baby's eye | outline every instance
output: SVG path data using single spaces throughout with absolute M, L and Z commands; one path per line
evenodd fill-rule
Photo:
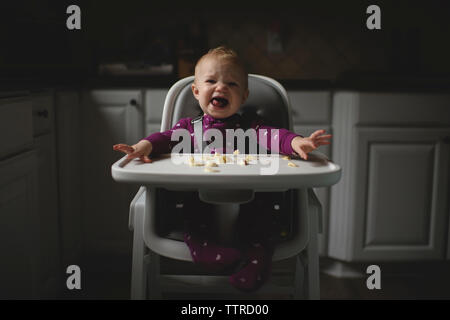
M 208 83 L 214 84 L 216 81 L 212 79 L 209 79 L 205 81 Z
M 228 85 L 231 86 L 237 86 L 239 85 L 235 82 L 229 82 Z

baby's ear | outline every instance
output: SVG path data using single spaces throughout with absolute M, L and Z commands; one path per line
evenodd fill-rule
M 198 101 L 199 97 L 199 91 L 195 84 L 195 83 L 196 82 L 192 83 L 191 88 L 194 96 Z
M 246 89 L 243 95 L 243 102 L 241 103 L 245 103 L 249 95 L 249 91 L 250 90 Z

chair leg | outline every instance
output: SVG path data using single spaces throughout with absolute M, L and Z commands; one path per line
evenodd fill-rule
M 301 253 L 296 256 L 295 278 L 294 282 L 295 286 L 294 285 L 293 299 L 296 300 L 303 299 L 304 297 L 305 272 L 304 258 L 303 260 L 302 255 Z
M 148 265 L 147 272 L 148 270 L 148 285 L 147 290 L 149 299 L 155 300 L 156 299 L 162 299 L 159 281 L 160 279 L 160 260 L 159 255 L 149 250 L 149 253 L 145 257 L 145 264 Z
M 318 233 L 319 227 L 318 212 L 315 210 L 309 210 L 310 237 L 306 250 L 307 258 L 307 275 L 306 284 L 307 288 L 308 299 L 320 299 L 320 284 L 319 265 L 318 242 Z
M 133 245 L 132 262 L 131 292 L 131 300 L 139 300 L 146 299 L 147 275 L 147 265 L 144 258 L 147 250 L 143 237 L 143 216 L 142 212 L 135 212 L 134 221 Z

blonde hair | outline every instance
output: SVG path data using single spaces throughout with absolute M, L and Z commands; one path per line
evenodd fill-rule
M 211 49 L 198 60 L 196 64 L 195 69 L 197 69 L 197 67 L 201 62 L 207 58 L 214 58 L 226 60 L 231 63 L 235 66 L 239 68 L 242 73 L 244 77 L 245 85 L 246 89 L 248 86 L 248 73 L 246 69 L 245 65 L 241 59 L 236 52 L 232 49 L 225 46 L 221 46 Z

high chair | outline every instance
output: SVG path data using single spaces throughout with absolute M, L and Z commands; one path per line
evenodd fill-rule
M 162 298 L 161 292 L 164 288 L 175 289 L 185 288 L 189 290 L 208 293 L 217 288 L 231 294 L 240 293 L 225 281 L 228 276 L 208 275 L 174 275 L 160 274 L 160 256 L 187 262 L 192 261 L 188 247 L 173 230 L 161 230 L 161 223 L 167 213 L 171 206 L 173 212 L 184 207 L 176 192 L 171 196 L 167 196 L 167 191 L 156 186 L 145 185 L 141 187 L 131 203 L 129 215 L 129 229 L 134 231 L 133 240 L 131 292 L 131 299 Z M 318 235 L 322 227 L 322 209 L 312 187 L 335 184 L 340 177 L 340 167 L 334 166 L 331 174 L 313 175 L 305 175 L 303 179 L 291 183 L 302 187 L 292 189 L 281 180 L 273 180 L 273 191 L 284 192 L 292 203 L 292 233 L 289 239 L 281 242 L 274 250 L 273 261 L 295 258 L 295 273 L 289 283 L 291 287 L 286 288 L 279 284 L 266 284 L 259 290 L 267 295 L 285 293 L 296 299 L 301 298 L 320 299 L 319 280 Z M 292 129 L 289 100 L 285 89 L 276 81 L 267 77 L 249 74 L 250 94 L 246 102 L 240 109 L 239 113 L 259 115 L 268 120 L 267 124 Z M 252 200 L 257 187 L 247 183 L 247 187 L 236 191 L 232 185 L 225 186 L 223 190 L 199 189 L 198 196 L 203 201 L 215 204 L 215 213 L 223 229 L 221 233 L 224 237 L 232 232 L 231 227 L 241 204 Z M 185 117 L 196 117 L 201 110 L 191 91 L 191 86 L 194 76 L 181 79 L 171 87 L 166 97 L 162 120 L 161 131 L 171 129 L 178 120 Z M 114 164 L 112 170 L 114 179 L 121 181 L 119 167 Z M 269 203 L 268 205 L 283 209 L 284 203 Z M 317 152 L 317 158 L 328 161 Z M 139 181 L 133 178 L 125 181 Z M 198 190 L 187 190 L 192 193 Z M 199 180 L 199 186 L 203 183 Z

